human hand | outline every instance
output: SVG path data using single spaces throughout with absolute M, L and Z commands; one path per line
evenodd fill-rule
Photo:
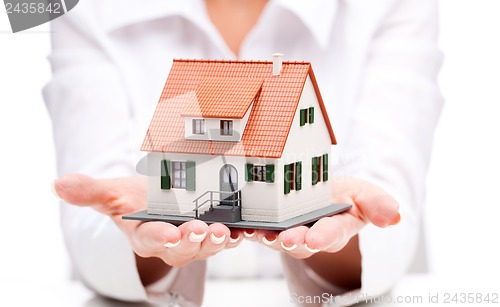
M 143 258 L 157 257 L 170 266 L 183 266 L 194 260 L 202 260 L 217 253 L 225 248 L 234 248 L 241 242 L 241 232 L 237 230 L 230 231 L 226 226 L 217 223 L 209 225 L 199 220 L 194 220 L 183 224 L 178 227 L 164 222 L 144 222 L 128 220 L 123 220 L 121 216 L 146 209 L 147 203 L 146 178 L 133 177 L 113 179 L 96 179 L 80 174 L 69 174 L 54 181 L 54 191 L 63 200 L 74 205 L 84 207 L 90 207 L 110 217 L 114 222 L 125 234 L 129 240 L 132 248 L 137 255 Z
M 300 226 L 280 232 L 261 230 L 256 231 L 246 230 L 245 235 L 248 239 L 260 242 L 276 250 L 285 252 L 295 258 L 300 259 L 305 259 L 321 251 L 331 253 L 337 252 L 344 248 L 352 237 L 356 235 L 366 224 L 371 223 L 379 227 L 385 227 L 396 224 L 400 221 L 399 206 L 396 200 L 379 187 L 362 180 L 345 177 L 335 177 L 333 181 L 333 203 L 352 204 L 352 208 L 346 212 L 329 217 L 325 217 L 317 221 L 312 227 Z

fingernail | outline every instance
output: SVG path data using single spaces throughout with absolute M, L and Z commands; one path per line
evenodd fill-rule
M 401 215 L 399 212 L 398 215 L 396 222 L 393 224 L 393 226 L 398 225 L 401 221 Z
M 387 226 L 390 227 L 391 227 L 399 225 L 401 221 L 401 216 L 398 212 L 398 215 L 395 222 Z
M 277 240 L 277 237 L 273 238 L 275 239 L 271 241 L 269 240 L 264 236 L 262 239 L 262 241 L 264 244 L 269 246 L 274 244 Z
M 197 243 L 202 242 L 205 238 L 207 234 L 207 232 L 203 232 L 202 234 L 197 234 L 193 232 L 192 231 L 189 235 L 189 240 L 193 243 Z
M 292 246 L 288 247 L 285 246 L 283 242 L 281 242 L 281 247 L 287 251 L 291 251 L 297 248 L 297 244 L 293 244 Z
M 220 237 L 215 236 L 215 234 L 211 233 L 210 238 L 212 242 L 213 243 L 217 245 L 218 245 L 224 242 L 226 237 L 226 235 L 225 234 Z
M 308 246 L 306 243 L 304 246 L 307 251 L 311 253 L 317 253 L 321 251 L 320 249 L 312 249 L 309 247 Z
M 55 186 L 55 181 L 57 180 L 54 180 L 51 185 L 51 190 L 54 196 L 60 200 L 63 200 L 58 194 L 56 191 Z
M 255 231 L 251 232 L 253 233 L 248 233 L 247 231 L 243 231 L 244 236 L 248 238 L 250 238 L 254 236 L 255 235 Z
M 241 238 L 241 237 L 239 234 L 237 238 L 234 238 L 230 237 L 229 240 L 230 243 L 237 243 Z
M 178 241 L 174 243 L 168 242 L 163 245 L 168 248 L 173 248 L 179 245 L 181 241 L 180 238 Z

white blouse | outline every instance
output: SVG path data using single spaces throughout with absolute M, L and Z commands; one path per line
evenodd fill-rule
M 388 290 L 409 268 L 417 249 L 425 177 L 429 161 L 433 133 L 443 103 L 435 80 L 443 58 L 437 47 L 437 1 L 431 0 L 270 0 L 256 25 L 245 39 L 238 56 L 232 53 L 208 17 L 203 0 L 88 0 L 80 2 L 75 9 L 52 23 L 52 52 L 50 58 L 54 75 L 43 92 L 53 123 L 59 174 L 79 172 L 98 177 L 135 176 L 135 165 L 143 155 L 139 148 L 174 58 L 189 58 L 271 60 L 272 53 L 283 52 L 286 59 L 311 62 L 338 141 L 332 153 L 335 174 L 363 178 L 385 189 L 399 201 L 402 220 L 398 226 L 382 229 L 369 225 L 359 233 L 362 257 L 362 293 L 377 295 Z M 124 300 L 169 299 L 174 295 L 178 300 L 200 304 L 206 264 L 200 261 L 173 271 L 161 282 L 147 289 L 142 286 L 128 241 L 109 218 L 92 210 L 62 204 L 62 224 L 67 248 L 78 276 L 91 288 L 103 295 Z M 223 277 L 280 275 L 279 254 L 247 241 L 243 246 L 220 254 L 208 260 L 209 275 Z M 285 275 L 294 291 L 310 294 L 341 290 L 326 285 L 301 266 L 300 261 L 286 258 Z

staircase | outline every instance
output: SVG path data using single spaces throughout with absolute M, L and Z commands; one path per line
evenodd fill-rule
M 194 200 L 195 208 L 195 217 L 200 220 L 214 222 L 230 222 L 232 223 L 241 221 L 241 190 L 233 192 L 221 191 L 208 191 L 201 195 L 201 196 Z M 219 197 L 214 198 L 215 194 Z M 206 206 L 208 206 L 208 211 L 206 207 Z M 201 200 L 207 198 L 203 201 Z
M 236 222 L 241 221 L 241 206 L 235 206 L 235 207 L 223 205 L 218 205 L 211 208 L 200 215 L 199 219 L 204 221 L 219 222 Z

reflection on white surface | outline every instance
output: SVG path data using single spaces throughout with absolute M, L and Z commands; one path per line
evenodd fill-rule
M 440 306 L 444 305 L 455 306 L 474 306 L 486 304 L 485 297 L 489 294 L 490 306 L 500 304 L 498 281 L 487 281 L 475 279 L 465 280 L 461 278 L 443 277 L 428 275 L 407 276 L 398 284 L 392 292 L 377 298 L 366 298 L 363 294 L 352 296 L 353 301 L 359 302 L 361 306 L 393 307 L 402 306 Z M 2 306 L 16 307 L 20 306 L 119 307 L 153 307 L 158 305 L 143 303 L 126 303 L 97 296 L 78 283 L 71 282 L 61 283 L 33 283 L 20 280 L 15 280 L 8 283 L 3 279 L 0 284 L 2 291 Z M 269 306 L 277 307 L 294 306 L 294 301 L 311 299 L 324 302 L 328 301 L 327 296 L 312 298 L 300 298 L 288 294 L 288 289 L 283 279 L 250 279 L 228 280 L 210 280 L 206 286 L 203 306 L 210 307 L 217 307 L 236 306 L 240 307 Z M 493 301 L 496 296 L 496 303 Z M 338 302 L 342 301 L 339 297 Z

